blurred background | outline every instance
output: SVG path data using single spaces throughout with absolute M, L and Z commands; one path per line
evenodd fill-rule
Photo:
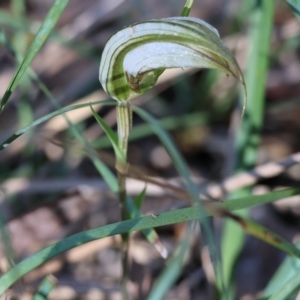
M 52 243 L 77 232 L 120 220 L 117 200 L 94 168 L 84 149 L 72 134 L 63 116 L 58 116 L 36 126 L 9 145 L 0 155 L 1 199 L 2 222 L 7 223 L 6 239 L 1 243 L 0 270 L 4 274 L 12 260 L 17 262 Z M 188 163 L 192 176 L 200 187 L 223 179 L 232 174 L 235 158 L 233 148 L 234 135 L 238 122 L 234 122 L 241 86 L 236 80 L 211 70 L 168 70 L 162 76 L 154 89 L 132 102 L 142 106 L 159 120 L 170 133 Z M 98 71 L 102 50 L 108 38 L 124 26 L 140 21 L 180 15 L 185 0 L 71 0 L 51 36 L 31 65 L 62 107 L 69 105 L 109 99 L 98 82 Z M 300 150 L 300 24 L 285 1 L 276 1 L 268 64 L 268 74 L 265 89 L 265 110 L 256 163 L 262 164 L 283 159 Z M 54 300 L 65 299 L 121 299 L 119 281 L 121 270 L 119 237 L 111 237 L 84 245 L 52 260 L 25 276 L 11 291 L 19 299 L 29 299 L 46 275 L 52 273 L 58 283 L 48 298 Z M 243 70 L 247 69 L 247 57 L 251 44 L 249 40 L 249 4 L 256 1 L 222 0 L 195 0 L 190 16 L 203 19 L 218 29 L 224 42 L 233 52 Z M 235 270 L 237 299 L 254 299 L 265 286 L 285 256 L 281 251 L 248 236 Z M 53 1 L 21 0 L 0 0 L 0 26 L 16 51 L 24 55 Z M 130 162 L 143 174 L 180 185 L 180 181 L 170 158 L 158 139 L 138 116 L 134 116 L 134 124 L 128 153 Z M 0 117 L 0 135 L 1 143 L 15 132 L 57 109 L 28 76 L 24 77 Z M 141 234 L 134 233 L 130 250 L 131 270 L 131 289 L 134 299 L 145 299 L 154 281 L 166 264 L 154 247 L 147 242 Z M 181 277 L 165 299 L 210 299 L 210 278 L 207 250 L 197 244 L 186 261 Z M 252 219 L 270 228 L 294 243 L 299 237 L 300 198 L 295 197 L 278 203 L 252 209 L 250 215 Z M 67 116 L 83 135 L 96 149 L 105 162 L 113 169 L 113 152 L 108 141 L 93 117 L 90 107 L 69 111 Z M 164 188 L 149 184 L 142 210 L 146 214 L 157 213 L 188 205 L 187 201 L 172 197 Z M 278 175 L 258 181 L 252 193 L 260 193 L 282 187 L 299 186 L 300 165 L 296 163 Z M 8 49 L 0 44 L 0 98 L 4 94 L 18 65 Z M 171 251 L 182 236 L 186 225 L 178 224 L 157 229 L 165 248 Z M 103 107 L 99 104 L 94 107 L 110 126 L 116 130 L 115 112 L 113 107 Z M 144 186 L 143 180 L 128 178 L 128 192 L 136 196 Z M 223 223 L 218 219 L 215 224 L 220 229 Z

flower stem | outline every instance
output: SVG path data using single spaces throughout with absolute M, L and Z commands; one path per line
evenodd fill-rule
M 126 188 L 127 158 L 128 139 L 132 121 L 132 112 L 130 102 L 126 101 L 127 102 L 118 102 L 117 109 L 118 140 L 119 146 L 123 155 L 123 158 L 117 158 L 116 167 L 118 174 L 119 201 L 121 216 L 122 221 L 128 219 L 128 213 L 126 207 L 126 199 L 127 195 Z M 129 298 L 127 287 L 128 275 L 128 260 L 129 238 L 129 233 L 123 233 L 122 236 L 122 261 L 123 273 L 121 282 L 123 299 L 124 300 L 130 299 Z

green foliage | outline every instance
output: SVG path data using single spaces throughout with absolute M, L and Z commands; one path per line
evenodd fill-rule
M 235 298 L 228 291 L 237 257 L 243 245 L 245 232 L 251 234 L 280 249 L 289 255 L 270 281 L 260 299 L 292 299 L 300 286 L 300 267 L 299 262 L 300 252 L 299 248 L 268 229 L 244 217 L 248 214 L 234 214 L 229 212 L 269 203 L 285 198 L 300 194 L 300 188 L 286 189 L 257 196 L 250 196 L 250 188 L 230 195 L 229 200 L 222 202 L 204 203 L 199 195 L 199 191 L 192 179 L 187 165 L 178 149 L 166 130 L 210 122 L 215 117 L 205 112 L 188 113 L 184 116 L 164 118 L 161 123 L 140 107 L 133 107 L 134 112 L 148 124 L 141 124 L 132 130 L 130 139 L 137 139 L 152 134 L 157 136 L 168 152 L 179 174 L 185 181 L 185 191 L 194 206 L 166 212 L 156 215 L 144 216 L 140 210 L 147 193 L 146 186 L 134 200 L 126 195 L 127 220 L 84 231 L 61 240 L 14 265 L 14 259 L 8 233 L 1 217 L 0 229 L 5 251 L 12 268 L 0 278 L 0 296 L 19 279 L 48 260 L 73 248 L 95 240 L 119 234 L 128 234 L 134 231 L 142 231 L 149 242 L 155 246 L 164 258 L 167 252 L 162 246 L 155 228 L 162 226 L 198 220 L 202 226 L 204 235 L 208 244 L 216 275 L 216 284 L 219 291 L 225 299 Z M 253 49 L 249 55 L 246 82 L 248 89 L 248 106 L 236 137 L 236 171 L 249 170 L 255 165 L 257 148 L 259 143 L 263 119 L 265 87 L 269 60 L 269 44 L 273 20 L 274 0 L 250 1 L 246 0 L 250 18 L 250 38 Z M 96 112 L 92 106 L 96 104 L 107 105 L 115 105 L 110 101 L 102 101 L 65 107 L 61 108 L 52 94 L 32 70 L 29 75 L 57 109 L 53 112 L 29 122 L 30 124 L 18 130 L 0 144 L 0 152 L 25 133 L 56 116 L 63 115 L 69 124 L 70 131 L 80 142 L 97 170 L 111 190 L 116 196 L 120 191 L 120 185 L 116 176 L 99 157 L 93 147 L 112 147 L 118 160 L 126 164 L 126 156 L 117 135 Z M 23 59 L 21 54 L 24 49 L 15 49 L 0 27 L 0 42 L 20 64 L 0 103 L 0 110 L 2 111 L 36 56 L 52 32 L 67 4 L 68 0 L 55 0 L 50 10 L 40 27 Z M 185 255 L 189 251 L 195 232 L 196 222 L 191 222 L 187 227 L 185 235 L 167 262 L 166 267 L 156 280 L 148 299 L 162 300 L 181 274 Z M 66 112 L 77 110 L 90 105 L 94 117 L 105 133 L 105 137 L 91 143 L 84 138 L 78 127 L 71 123 L 65 115 Z M 213 40 L 210 30 L 201 27 L 212 48 L 217 45 L 223 49 L 216 57 L 209 52 L 212 67 L 216 67 L 240 79 L 244 85 L 243 77 L 234 57 L 222 45 L 219 39 Z M 129 75 L 123 82 L 129 83 L 128 90 L 139 93 L 154 85 L 157 79 L 168 65 L 164 65 L 140 76 Z M 31 24 L 23 18 L 25 6 L 23 1 L 13 1 L 14 9 L 11 17 L 0 10 L 0 21 L 18 30 Z M 213 231 L 207 218 L 213 215 L 229 219 L 221 249 L 225 262 L 221 263 Z M 42 282 L 37 293 L 33 296 L 34 300 L 46 299 L 56 283 L 52 277 L 46 277 Z M 295 15 L 300 19 L 300 0 L 287 0 Z M 187 0 L 181 15 L 188 16 L 193 5 L 194 0 Z M 110 82 L 106 82 L 108 90 L 115 96 L 115 88 Z M 19 16 L 19 20 L 13 22 L 12 15 Z M 21 112 L 31 108 L 25 105 L 22 106 Z M 28 121 L 26 117 L 33 112 L 31 111 L 20 119 Z M 116 68 L 113 75 L 119 75 L 120 69 Z M 201 36 L 201 42 L 208 42 Z M 114 59 L 125 58 L 117 55 Z M 234 221 L 239 227 L 233 226 Z M 25 46 L 21 41 L 21 48 Z

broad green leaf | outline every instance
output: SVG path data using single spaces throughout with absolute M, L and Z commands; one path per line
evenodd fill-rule
M 242 82 L 246 97 L 246 89 L 242 73 L 234 57 L 227 47 L 223 44 L 216 29 L 204 21 L 196 18 L 184 17 L 174 17 L 158 20 L 152 20 L 135 24 L 127 27 L 119 31 L 110 38 L 106 44 L 102 55 L 99 72 L 99 79 L 105 91 L 113 98 L 119 101 L 125 101 L 134 98 L 152 88 L 163 71 L 168 68 L 211 68 L 220 70 L 238 79 Z
M 26 54 L 15 75 L 11 81 L 0 103 L 0 110 L 1 112 L 9 99 L 12 93 L 16 87 L 27 69 L 47 39 L 57 22 L 69 1 L 70 0 L 56 0 L 52 6 L 34 39 Z
M 135 219 L 120 222 L 103 226 L 98 228 L 92 229 L 73 235 L 50 246 L 25 259 L 3 275 L 0 279 L 0 296 L 15 282 L 30 271 L 41 265 L 50 259 L 71 249 L 89 242 L 95 240 L 109 236 L 167 225 L 194 220 L 200 219 L 203 215 L 197 207 L 191 207 L 162 213 L 158 215 L 154 218 L 153 216 L 146 216 Z M 228 210 L 239 209 L 272 202 L 282 198 L 300 194 L 300 189 L 288 189 L 259 196 L 253 196 L 245 198 L 231 200 L 226 203 L 223 202 L 218 204 L 221 208 L 225 208 Z

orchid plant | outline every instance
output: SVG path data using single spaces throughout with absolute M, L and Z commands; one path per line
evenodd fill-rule
M 154 86 L 165 69 L 176 68 L 206 68 L 217 69 L 240 80 L 243 86 L 245 95 L 244 108 L 246 101 L 246 87 L 242 72 L 234 56 L 222 41 L 217 30 L 205 21 L 188 16 L 193 1 L 188 1 L 181 16 L 146 21 L 127 26 L 116 33 L 107 41 L 102 55 L 99 72 L 99 79 L 103 88 L 117 103 L 118 146 L 119 150 L 117 154 L 116 167 L 118 174 L 119 197 L 122 219 L 127 219 L 128 213 L 126 209 L 126 183 L 128 139 L 132 121 L 132 111 L 130 101 L 146 92 Z M 123 235 L 123 271 L 127 269 L 128 235 Z M 127 289 L 123 285 L 123 291 Z M 123 274 L 124 279 L 127 274 Z

